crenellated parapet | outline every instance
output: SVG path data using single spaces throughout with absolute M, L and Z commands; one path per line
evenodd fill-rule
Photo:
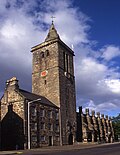
M 105 117 L 104 114 L 100 114 L 100 112 L 95 113 L 95 112 L 96 111 L 92 110 L 90 115 L 89 110 L 90 109 L 85 109 L 85 113 L 81 112 L 82 128 L 82 136 L 83 142 L 104 142 L 108 143 L 109 142 L 113 142 L 114 138 L 114 130 L 112 125 L 112 121 L 110 117 L 108 119 L 108 116 Z

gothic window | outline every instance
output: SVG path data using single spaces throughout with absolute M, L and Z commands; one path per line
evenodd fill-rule
M 45 141 L 45 136 L 41 136 L 41 140 L 42 142 Z
M 35 130 L 37 130 L 37 123 L 35 123 Z
M 59 124 L 56 124 L 55 127 L 55 131 L 58 132 L 59 132 Z
M 40 117 L 44 117 L 45 113 L 44 109 L 40 109 Z
M 56 111 L 55 116 L 56 120 L 60 119 L 59 118 L 59 113 L 57 112 Z
M 63 52 L 63 67 L 64 71 L 66 71 L 65 66 L 65 52 Z
M 48 118 L 52 118 L 52 111 L 49 110 L 48 113 Z
M 35 136 L 34 134 L 31 138 L 32 143 L 33 142 L 36 142 L 37 140 L 36 134 Z
M 49 57 L 49 50 L 47 50 L 45 52 L 47 57 L 48 55 Z
M 37 130 L 37 123 L 32 123 L 31 125 L 31 129 L 36 130 Z
M 69 63 L 68 58 L 68 54 L 66 54 L 66 71 L 68 72 Z
M 53 127 L 51 123 L 48 123 L 48 130 L 52 131 L 53 129 Z
M 44 58 L 44 52 L 41 52 L 40 56 L 41 54 L 41 58 Z
M 69 62 L 70 72 L 72 75 L 72 56 L 69 56 Z
M 37 111 L 35 107 L 32 107 L 31 110 L 31 114 L 32 116 L 36 116 L 37 115 Z
M 64 52 L 63 53 L 63 67 L 64 71 L 68 73 L 69 72 L 70 74 L 70 56 Z
M 45 123 L 43 122 L 41 122 L 41 127 L 40 127 L 43 131 L 45 128 Z

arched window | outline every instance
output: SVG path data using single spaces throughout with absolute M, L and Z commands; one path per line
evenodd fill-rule
M 40 56 L 41 54 L 41 58 L 44 58 L 44 52 L 41 52 Z
M 65 58 L 65 52 L 63 52 L 63 67 L 64 71 L 66 71 Z
M 46 56 L 49 56 L 49 50 L 46 50 L 45 54 L 46 52 Z

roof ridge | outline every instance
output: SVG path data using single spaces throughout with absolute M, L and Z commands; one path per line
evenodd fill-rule
M 19 92 L 27 99 L 31 100 L 35 100 L 39 98 L 41 98 L 41 103 L 42 103 L 49 106 L 56 107 L 58 107 L 48 99 L 46 97 L 38 95 L 28 91 L 21 89 L 19 89 Z

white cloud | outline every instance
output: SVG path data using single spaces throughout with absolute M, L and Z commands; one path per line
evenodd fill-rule
M 95 111 L 97 115 L 97 112 L 101 112 L 99 113 L 107 115 L 109 112 L 109 115 L 113 116 L 113 114 L 116 114 L 117 115 L 118 114 L 120 109 L 118 104 L 116 104 L 114 100 L 106 102 L 101 103 L 97 105 L 96 102 L 95 104 L 93 100 L 89 100 L 84 106 L 83 108 L 83 112 L 85 113 L 85 109 L 88 108 L 90 112 L 91 115 L 92 110 L 96 110 Z M 116 112 L 117 110 L 117 113 Z
M 118 79 L 111 79 L 113 80 L 106 79 L 105 82 L 106 84 L 113 93 L 120 94 L 120 80 Z
M 83 13 L 77 8 L 73 7 L 71 0 L 60 0 L 56 1 L 52 0 L 51 1 L 47 0 L 40 1 L 40 0 L 29 1 L 21 0 L 19 4 L 17 0 L 5 0 L 0 2 L 0 45 L 1 43 L 0 52 L 0 83 L 3 91 L 5 81 L 14 74 L 20 79 L 21 85 L 26 89 L 30 88 L 31 83 L 31 73 L 32 59 L 30 51 L 29 53 L 31 47 L 44 41 L 48 31 L 48 25 L 51 24 L 51 17 L 52 15 L 56 17 L 54 21 L 57 30 L 62 40 L 67 43 L 71 47 L 72 43 L 74 46 L 76 57 L 75 71 L 76 75 L 77 99 L 77 106 L 81 105 L 85 105 L 92 108 L 99 109 L 103 112 L 108 105 L 108 112 L 112 108 L 118 107 L 120 99 L 119 90 L 120 83 L 119 79 L 120 75 L 116 68 L 111 68 L 104 62 L 98 60 L 102 58 L 105 61 L 109 61 L 118 56 L 120 56 L 120 47 L 116 47 L 115 45 L 108 45 L 104 47 L 97 51 L 93 51 L 92 47 L 93 41 L 89 40 L 88 31 L 91 29 L 88 23 L 91 19 Z M 89 102 L 89 106 L 85 104 Z M 115 102 L 113 102 L 113 98 Z
M 47 32 L 48 24 L 51 24 L 51 15 L 55 16 L 55 24 L 56 28 L 62 39 L 70 45 L 77 42 L 75 40 L 79 40 L 79 42 L 88 42 L 87 35 L 87 30 L 89 26 L 86 24 L 87 20 L 87 16 L 86 16 L 80 12 L 75 8 L 73 8 L 71 4 L 73 4 L 69 0 L 63 1 L 57 0 L 59 1 L 50 0 L 40 1 L 36 0 L 32 1 L 28 1 L 22 0 L 19 4 L 17 0 L 10 1 L 6 0 L 4 1 L 0 1 L 0 42 L 1 46 L 0 51 L 0 75 L 2 75 L 0 78 L 2 86 L 1 86 L 3 91 L 5 81 L 13 75 L 18 77 L 21 81 L 22 86 L 27 89 L 31 87 L 24 81 L 30 81 L 31 79 L 32 54 L 30 53 L 31 47 L 42 42 L 46 38 Z M 77 16 L 81 17 L 80 21 Z M 74 26 L 77 29 L 73 29 Z M 79 35 L 81 38 L 79 39 Z
M 104 47 L 100 50 L 103 54 L 102 53 L 102 58 L 103 58 L 108 61 L 109 61 L 114 58 L 118 56 L 120 56 L 120 47 L 117 47 L 113 45 L 109 45 Z
M 97 62 L 94 58 L 87 57 L 80 59 L 80 61 L 78 62 L 77 63 L 76 71 L 77 77 L 76 76 L 77 81 L 77 87 L 79 94 L 86 94 L 91 95 L 103 93 L 101 91 L 100 93 L 101 87 L 100 88 L 98 84 L 99 82 L 100 81 L 106 77 L 107 71 L 107 66 L 104 65 Z
M 59 34 L 60 34 L 60 38 L 71 47 L 72 44 L 75 45 L 82 43 L 89 43 L 88 37 L 87 33 L 90 28 L 91 27 L 87 24 L 90 20 L 86 15 L 79 11 L 78 10 L 77 8 L 73 8 L 70 1 L 68 0 L 64 1 L 64 0 L 62 1 L 56 1 L 58 2 L 52 1 L 50 2 L 48 8 L 51 7 L 51 9 L 47 9 L 50 11 L 45 12 L 44 15 L 44 22 L 49 24 L 50 22 L 51 24 L 51 18 L 49 18 L 53 15 L 55 17 L 54 21 L 56 28 L 57 29 Z M 39 21 L 41 16 L 38 16 L 37 20 L 38 19 Z M 37 14 L 39 15 L 39 13 Z M 53 10 L 55 11 L 52 11 Z
M 109 68 L 109 66 L 105 63 L 100 62 L 98 58 L 102 56 L 101 55 L 100 53 L 96 58 L 96 56 L 94 57 L 92 53 L 96 52 L 91 49 L 90 51 L 89 46 L 87 50 L 87 45 L 85 51 L 81 48 L 80 52 L 85 52 L 85 54 L 78 56 L 76 62 L 75 68 L 76 68 L 76 77 L 77 97 L 77 106 L 83 105 L 84 109 L 87 108 L 93 109 L 101 112 L 107 114 L 108 112 L 112 114 L 115 114 L 115 110 L 118 111 L 120 110 L 119 106 L 120 92 L 120 79 L 119 81 L 120 73 L 115 69 L 117 68 Z
M 81 12 L 77 13 L 77 9 L 70 8 L 70 1 L 63 1 L 61 4 L 61 1 L 56 1 L 58 2 L 52 1 L 43 1 L 43 3 L 46 7 L 46 10 L 48 6 L 48 11 L 38 10 L 40 11 L 36 12 L 36 10 L 32 10 L 33 12 L 31 13 L 35 14 L 34 16 L 27 13 L 30 12 L 30 9 L 37 7 L 38 3 L 37 4 L 38 1 L 31 2 L 27 1 L 23 1 L 24 3 L 25 4 L 20 7 L 16 7 L 17 0 L 14 0 L 9 2 L 10 7 L 9 9 L 7 8 L 5 9 L 6 4 L 9 1 L 6 1 L 6 3 L 2 3 L 3 6 L 0 7 L 4 8 L 4 14 L 6 14 L 6 19 L 3 23 L 0 29 L 0 40 L 2 44 L 4 47 L 2 48 L 9 47 L 9 55 L 11 50 L 15 54 L 17 49 L 17 55 L 18 55 L 23 58 L 22 54 L 23 55 L 29 51 L 31 47 L 32 46 L 41 42 L 44 41 L 45 35 L 47 35 L 47 31 L 43 29 L 43 25 L 41 24 L 37 25 L 37 22 L 43 22 L 47 24 L 51 24 L 51 18 L 50 18 L 52 14 L 56 16 L 55 23 L 56 26 L 62 39 L 66 42 L 71 45 L 72 44 L 80 42 L 88 42 L 87 36 L 86 32 L 89 26 L 86 24 L 87 20 L 87 17 L 83 14 Z M 82 19 L 78 20 L 77 16 L 79 16 L 82 15 Z M 6 51 L 5 49 L 5 53 L 2 53 L 2 55 L 5 55 Z M 51 11 L 55 9 L 54 13 Z M 21 51 L 20 47 L 21 45 L 22 49 Z M 73 27 L 77 27 L 75 28 L 73 30 Z M 41 7 L 42 3 L 40 6 Z

